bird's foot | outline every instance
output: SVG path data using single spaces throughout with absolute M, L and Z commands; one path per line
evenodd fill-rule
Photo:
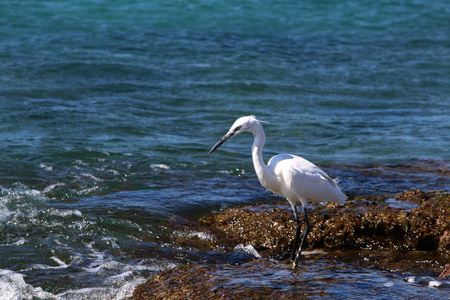
M 299 251 L 295 257 L 295 259 L 293 261 L 293 269 L 295 270 L 298 266 L 298 264 L 301 258 L 301 252 Z

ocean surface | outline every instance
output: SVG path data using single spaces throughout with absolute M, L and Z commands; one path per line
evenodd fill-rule
M 263 121 L 267 137 L 264 152 L 266 161 L 275 153 L 295 153 L 319 165 L 333 177 L 339 177 L 342 190 L 351 197 L 362 195 L 395 194 L 409 189 L 450 190 L 450 19 L 450 5 L 448 1 L 270 1 L 68 1 L 1 0 L 0 11 L 0 290 L 0 299 L 123 299 L 131 294 L 135 286 L 161 271 L 187 261 L 201 261 L 202 251 L 183 249 L 167 232 L 167 221 L 176 216 L 193 219 L 224 208 L 250 203 L 280 200 L 258 184 L 251 161 L 252 134 L 243 134 L 228 142 L 210 156 L 207 152 L 239 116 L 254 114 Z M 437 299 L 449 291 L 408 280 L 408 276 L 354 268 L 335 285 L 318 287 L 329 291 L 335 298 L 347 298 L 349 290 L 357 290 L 362 297 L 372 298 L 374 285 L 378 284 L 388 299 L 420 296 Z M 305 279 L 325 269 L 327 261 L 318 266 L 305 267 Z

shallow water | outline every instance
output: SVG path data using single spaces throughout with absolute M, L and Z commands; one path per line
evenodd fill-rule
M 237 296 L 250 295 L 255 291 L 258 296 L 258 290 L 266 289 L 273 293 L 279 292 L 286 297 L 301 297 L 307 299 L 346 299 L 355 297 L 368 299 L 394 299 L 415 298 L 448 299 L 449 282 L 438 282 L 433 277 L 403 276 L 391 272 L 358 268 L 330 260 L 321 258 L 304 261 L 294 273 L 289 265 L 281 265 L 277 262 L 250 262 L 238 267 L 230 265 L 213 268 L 207 273 L 213 277 L 207 283 L 212 283 L 213 287 L 219 287 L 217 297 L 221 296 L 221 289 L 226 290 L 226 295 L 233 295 Z
M 245 203 L 272 202 L 278 199 L 261 188 L 253 172 L 250 156 L 251 135 L 238 136 L 208 157 L 207 152 L 238 116 L 252 114 L 265 121 L 267 140 L 265 159 L 280 151 L 299 154 L 323 167 L 333 177 L 339 177 L 344 192 L 350 196 L 398 193 L 412 188 L 450 190 L 449 175 L 450 90 L 449 39 L 449 7 L 445 1 L 394 3 L 389 2 L 332 4 L 324 2 L 298 3 L 294 1 L 250 3 L 210 1 L 168 3 L 164 1 L 89 2 L 57 1 L 3 1 L 0 11 L 0 66 L 0 153 L 0 285 L 13 292 L 11 298 L 49 297 L 64 298 L 123 298 L 131 293 L 135 285 L 160 270 L 172 267 L 183 259 L 169 258 L 179 246 L 170 237 L 166 225 L 169 217 L 180 216 L 194 219 L 210 212 Z M 163 259 L 157 256 L 135 257 L 144 248 L 170 253 Z M 195 249 L 184 249 L 185 256 L 199 256 Z M 219 252 L 210 255 L 212 261 L 223 254 Z

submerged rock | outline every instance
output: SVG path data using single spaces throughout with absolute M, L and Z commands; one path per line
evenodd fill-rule
M 383 196 L 358 197 L 349 201 L 342 207 L 332 204 L 314 206 L 310 213 L 311 232 L 308 236 L 305 250 L 322 249 L 312 256 L 325 259 L 331 259 L 352 265 L 379 268 L 397 272 L 406 272 L 417 275 L 448 277 L 450 256 L 450 194 L 446 192 L 412 190 L 393 197 Z M 252 265 L 261 273 L 269 263 L 271 269 L 289 270 L 290 264 L 288 258 L 292 247 L 291 242 L 294 237 L 296 224 L 289 205 L 284 201 L 274 205 L 263 204 L 230 209 L 204 217 L 197 222 L 173 222 L 171 226 L 175 229 L 177 242 L 184 247 L 192 247 L 231 252 L 249 245 L 262 259 L 258 264 Z M 228 266 L 222 264 L 218 267 L 193 265 L 165 272 L 140 287 L 134 295 L 134 299 L 167 299 L 190 298 L 195 299 L 219 298 L 231 289 L 236 293 L 236 287 L 225 282 L 221 284 L 217 269 L 230 268 L 229 272 L 247 272 L 239 264 Z M 289 291 L 282 293 L 269 289 L 243 289 L 241 294 L 250 297 L 289 298 L 300 291 Z M 201 282 L 202 288 L 193 289 L 193 282 Z M 267 258 L 278 259 L 272 262 Z
M 302 286 L 298 285 L 292 283 L 295 279 L 288 268 L 270 261 L 258 260 L 247 264 L 236 266 L 230 265 L 192 266 L 185 268 L 179 268 L 166 271 L 155 277 L 152 281 L 137 288 L 133 298 L 137 300 L 144 299 L 261 299 L 296 299 L 302 291 Z M 282 290 L 275 287 L 281 285 L 288 287 Z M 264 280 L 264 284 L 260 283 Z

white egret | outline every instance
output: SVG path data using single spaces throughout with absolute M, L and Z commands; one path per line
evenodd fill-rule
M 275 193 L 284 196 L 291 205 L 297 225 L 296 233 L 293 244 L 292 256 L 293 268 L 297 267 L 301 252 L 305 241 L 310 229 L 307 210 L 308 202 L 333 202 L 343 205 L 347 198 L 341 191 L 336 182 L 317 166 L 305 159 L 295 155 L 289 154 L 282 154 L 276 155 L 269 160 L 268 165 L 264 163 L 262 155 L 262 149 L 265 143 L 265 134 L 260 121 L 253 116 L 245 116 L 236 120 L 229 130 L 212 148 L 208 154 L 210 154 L 225 142 L 237 134 L 244 132 L 252 132 L 254 136 L 254 142 L 252 148 L 252 158 L 256 174 L 262 186 Z M 297 254 L 296 251 L 301 230 L 301 224 L 297 212 L 297 205 L 301 205 L 303 209 L 305 220 L 305 229 Z

